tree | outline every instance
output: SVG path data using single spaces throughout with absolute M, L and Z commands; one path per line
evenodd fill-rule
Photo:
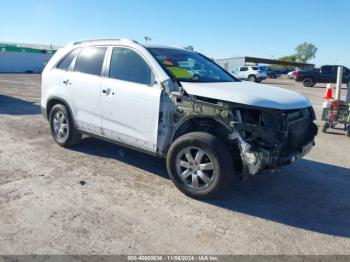
M 287 55 L 289 56 L 284 56 L 279 58 L 280 61 L 295 62 L 296 62 L 297 58 L 296 55 Z
M 318 50 L 316 46 L 311 43 L 309 43 L 305 42 L 297 46 L 295 50 L 296 52 L 295 56 L 298 61 L 301 62 L 305 63 L 309 61 L 311 59 L 315 57 L 317 50 Z

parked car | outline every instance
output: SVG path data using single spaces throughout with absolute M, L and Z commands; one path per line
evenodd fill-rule
M 296 70 L 289 72 L 287 75 L 288 79 L 293 80 L 295 80 L 296 76 L 296 73 L 300 70 Z
M 254 175 L 264 170 L 272 170 L 291 163 L 301 158 L 312 149 L 317 131 L 314 111 L 308 99 L 297 93 L 276 87 L 241 81 L 228 73 L 210 59 L 196 52 L 180 48 L 163 46 L 143 45 L 131 40 L 121 39 L 117 40 L 91 40 L 72 43 L 57 51 L 42 72 L 41 105 L 43 116 L 48 119 L 52 136 L 59 146 L 68 147 L 78 144 L 84 134 L 102 139 L 146 153 L 166 159 L 167 169 L 170 177 L 178 189 L 189 196 L 197 198 L 207 198 L 215 196 L 228 186 L 234 176 Z M 201 74 L 193 74 L 200 68 Z
M 268 66 L 258 66 L 258 68 L 260 72 L 264 72 L 266 74 L 268 78 L 275 79 L 281 76 L 281 74 L 277 71 Z
M 304 87 L 312 87 L 317 83 L 336 83 L 337 79 L 337 71 L 338 66 L 336 65 L 325 65 L 320 68 L 321 69 L 303 70 L 299 71 L 295 73 L 295 80 L 299 82 L 303 82 Z M 343 83 L 348 83 L 350 80 L 350 70 L 344 66 L 343 71 Z
M 243 80 L 247 80 L 252 82 L 256 82 L 258 83 L 265 79 L 266 79 L 267 75 L 266 72 L 261 72 L 257 66 L 243 66 L 241 67 L 236 67 L 231 70 L 231 73 L 236 77 L 239 79 Z

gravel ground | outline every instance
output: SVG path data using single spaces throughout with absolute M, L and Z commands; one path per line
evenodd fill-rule
M 220 200 L 203 202 L 187 198 L 175 188 L 167 176 L 163 160 L 91 138 L 85 138 L 80 145 L 68 150 L 60 147 L 54 143 L 49 134 L 48 124 L 40 114 L 40 75 L 0 75 L 0 254 L 197 254 L 350 254 L 350 158 L 349 149 L 350 141 L 340 129 L 328 134 L 319 133 L 314 150 L 304 159 L 275 173 L 251 177 L 244 181 L 236 182 Z M 298 83 L 283 78 L 264 82 L 300 92 L 311 99 L 319 118 L 324 90 L 321 85 L 314 88 L 304 88 Z

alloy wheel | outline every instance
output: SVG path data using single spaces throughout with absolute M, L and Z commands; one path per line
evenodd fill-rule
M 68 131 L 69 127 L 68 120 L 64 113 L 61 111 L 57 111 L 54 116 L 53 121 L 53 129 L 55 134 L 58 139 L 66 139 L 68 136 Z
M 184 185 L 193 189 L 204 189 L 210 186 L 214 179 L 215 174 L 215 170 L 214 165 L 211 159 L 205 151 L 199 148 L 195 147 L 186 147 L 178 153 L 176 160 L 176 169 L 177 175 L 183 183 Z

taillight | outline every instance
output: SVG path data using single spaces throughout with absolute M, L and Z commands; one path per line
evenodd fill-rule
M 300 72 L 298 71 L 296 72 L 293 73 L 293 74 L 295 78 L 298 78 L 300 76 Z

